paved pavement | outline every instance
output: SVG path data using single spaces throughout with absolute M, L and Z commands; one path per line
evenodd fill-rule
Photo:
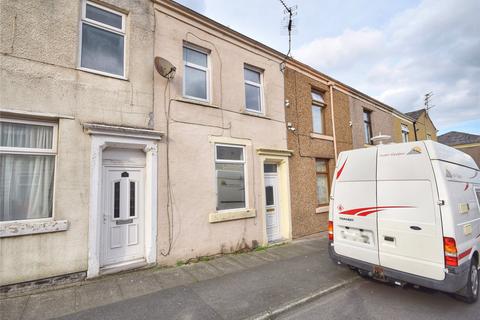
M 354 273 L 347 269 L 339 267 L 332 263 L 328 256 L 326 238 L 322 237 L 303 240 L 261 251 L 225 256 L 210 261 L 197 263 L 176 268 L 162 269 L 157 268 L 110 276 L 91 281 L 86 281 L 67 287 L 15 297 L 0 300 L 0 320 L 10 320 L 47 319 L 60 317 L 64 319 L 240 319 L 268 315 L 269 310 L 276 310 L 300 298 L 311 296 L 358 278 Z
M 326 319 L 330 320 L 341 319 L 375 319 L 404 320 L 408 319 L 423 320 L 440 320 L 447 319 L 476 320 L 480 319 L 480 302 L 470 305 L 455 299 L 450 295 L 433 290 L 423 289 L 416 289 L 410 286 L 403 288 L 397 287 L 371 280 L 362 279 L 343 288 L 287 312 L 277 318 L 282 320 L 305 319 Z

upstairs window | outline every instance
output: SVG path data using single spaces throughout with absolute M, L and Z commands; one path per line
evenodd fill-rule
M 401 128 L 402 138 L 402 142 L 408 142 L 409 140 L 408 134 L 409 136 L 409 130 L 407 125 L 403 125 L 402 123 Z
M 116 76 L 125 77 L 125 14 L 120 13 L 92 2 L 86 1 L 83 5 L 81 27 L 81 44 L 80 67 L 85 69 Z
M 324 113 L 325 103 L 322 94 L 316 91 L 312 91 L 311 93 L 312 105 L 312 128 L 314 133 L 323 134 L 325 133 L 324 124 Z
M 208 80 L 209 76 L 208 55 L 206 51 L 188 46 L 184 46 L 183 50 L 184 66 L 184 89 L 183 93 L 185 97 L 199 100 L 208 101 Z
M 245 175 L 245 168 L 244 147 L 242 146 L 228 145 L 215 145 L 215 164 L 217 183 L 217 210 L 223 210 L 243 208 L 246 208 Z
M 365 144 L 373 144 L 373 141 L 371 140 L 372 136 L 371 114 L 371 111 L 367 110 L 364 110 L 363 113 L 364 132 L 364 136 L 365 140 L 364 139 Z
M 52 217 L 53 207 L 54 175 L 56 151 L 56 137 L 57 127 L 55 123 L 0 119 L 0 222 L 47 218 Z
M 245 96 L 246 110 L 261 113 L 262 111 L 262 82 L 261 80 L 262 76 L 261 72 L 253 68 L 249 67 L 244 67 Z

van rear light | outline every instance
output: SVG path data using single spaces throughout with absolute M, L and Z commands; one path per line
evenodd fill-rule
M 329 221 L 328 224 L 328 232 L 329 240 L 332 241 L 333 241 L 333 221 Z
M 458 266 L 458 261 L 456 243 L 454 238 L 446 237 L 443 238 L 444 242 L 445 266 L 449 266 L 456 267 Z

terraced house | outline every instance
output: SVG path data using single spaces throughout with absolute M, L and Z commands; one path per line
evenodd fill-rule
M 414 139 L 414 119 L 304 64 L 172 1 L 163 0 L 141 1 L 119 0 L 35 1 L 28 4 L 11 0 L 0 0 L 0 135 L 0 285 L 7 290 L 13 285 L 69 281 L 149 265 L 170 265 L 193 258 L 253 248 L 325 230 L 327 222 L 330 187 L 339 151 L 371 146 L 373 135 L 390 135 L 397 142 Z
M 47 1 L 31 3 L 28 7 L 17 1 L 1 0 L 1 31 L 0 144 L 0 286 L 44 279 L 51 282 L 95 276 L 120 270 L 153 264 L 173 264 L 180 260 L 243 249 L 291 238 L 289 175 L 289 157 L 291 153 L 287 148 L 284 108 L 284 81 L 280 66 L 284 55 L 171 1 Z
M 159 235 L 159 252 L 167 256 L 160 259 L 170 263 L 194 257 L 234 251 L 272 242 L 291 239 L 289 178 L 289 158 L 291 153 L 287 148 L 284 97 L 284 82 L 281 67 L 283 55 L 216 22 L 171 1 L 157 1 L 155 5 L 156 33 L 155 55 L 166 59 L 176 67 L 176 76 L 169 80 L 155 74 L 155 118 L 162 125 L 159 130 L 168 133 L 167 142 L 160 147 L 160 171 L 165 184 L 160 186 Z
M 290 162 L 290 184 L 292 196 L 292 229 L 294 238 L 316 233 L 327 229 L 331 182 L 335 179 L 334 174 L 338 153 L 347 150 L 373 146 L 375 136 L 386 136 L 385 143 L 414 141 L 414 119 L 383 103 L 294 59 L 288 59 L 285 74 L 285 97 L 288 104 L 286 112 L 288 147 L 293 153 Z
M 157 262 L 157 201 L 158 197 L 157 150 L 164 134 L 155 130 L 154 107 L 153 47 L 154 41 L 154 4 L 147 1 L 114 0 L 106 2 L 74 1 L 33 1 L 26 6 L 24 2 L 2 0 L 0 26 L 1 36 L 0 143 L 0 285 L 24 282 L 64 275 L 74 278 L 97 275 L 115 265 L 127 264 L 132 261 L 145 264 Z

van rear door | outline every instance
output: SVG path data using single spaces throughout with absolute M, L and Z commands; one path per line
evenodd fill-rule
M 422 142 L 388 145 L 378 148 L 378 161 L 377 186 L 379 255 L 380 265 L 397 270 L 437 280 L 444 280 L 444 263 L 442 225 L 438 200 L 438 193 L 432 167 L 426 148 Z
M 368 148 L 344 152 L 340 154 L 335 173 L 332 193 L 333 199 L 333 204 L 330 209 L 333 213 L 334 233 L 334 249 L 337 254 L 378 265 L 379 261 L 378 257 L 377 224 L 376 213 L 372 211 L 376 205 L 376 156 L 377 148 Z

